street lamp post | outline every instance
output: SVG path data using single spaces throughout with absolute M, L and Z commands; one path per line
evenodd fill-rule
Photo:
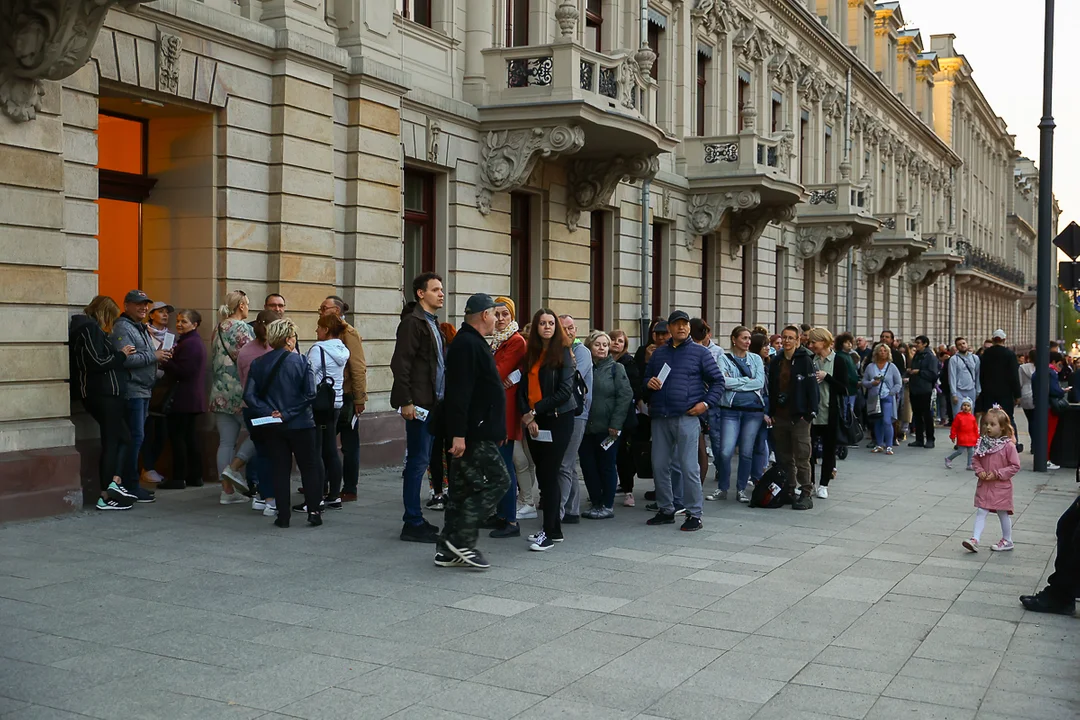
M 1033 426 L 1031 430 L 1034 454 L 1034 471 L 1046 472 L 1048 454 L 1049 370 L 1050 316 L 1053 283 L 1054 252 L 1052 241 L 1053 205 L 1053 137 L 1055 125 L 1052 112 L 1054 32 L 1054 18 L 1055 0 L 1045 0 L 1043 99 L 1043 111 L 1040 123 L 1040 160 L 1037 257 L 1036 371 L 1034 392 L 1035 404 Z

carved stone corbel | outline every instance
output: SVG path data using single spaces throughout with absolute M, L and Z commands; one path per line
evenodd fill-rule
M 904 247 L 879 247 L 867 248 L 863 250 L 863 268 L 865 273 L 869 275 L 877 275 L 879 280 L 882 281 L 896 274 L 903 265 L 908 255 L 908 249 Z
M 767 225 L 772 222 L 791 222 L 795 217 L 796 213 L 795 206 L 766 206 L 734 213 L 731 225 L 731 246 L 730 255 L 731 259 L 737 258 L 740 248 L 753 245 L 760 237 Z
M 745 190 L 708 194 L 695 194 L 690 197 L 688 209 L 688 224 L 690 232 L 695 235 L 707 235 L 716 231 L 721 225 L 725 215 L 729 211 L 751 210 L 758 207 L 761 202 L 760 192 L 753 190 Z
M 0 106 L 7 115 L 19 123 L 36 118 L 44 91 L 42 80 L 62 80 L 78 71 L 87 61 L 110 8 L 118 4 L 131 9 L 146 0 L 56 0 L 0 0 Z
M 810 226 L 798 228 L 794 250 L 796 256 L 803 260 L 814 258 L 823 252 L 830 241 L 842 241 L 853 236 L 853 230 L 850 224 L 841 223 Z
M 510 191 L 524 184 L 541 158 L 550 158 L 577 152 L 585 145 L 584 129 L 576 126 L 554 126 L 489 132 L 480 143 L 480 180 L 476 192 L 477 209 L 484 215 L 490 213 L 491 198 L 494 193 Z
M 610 160 L 576 160 L 570 163 L 568 174 L 568 200 L 566 222 L 568 229 L 576 232 L 582 212 L 595 210 L 607 205 L 617 185 L 623 180 L 634 180 L 652 178 L 660 168 L 657 156 L 642 155 L 630 157 L 616 157 Z

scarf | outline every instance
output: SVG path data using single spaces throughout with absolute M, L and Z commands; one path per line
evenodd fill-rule
M 501 344 L 508 340 L 511 336 L 519 331 L 519 327 L 516 321 L 512 320 L 504 330 L 500 331 L 496 330 L 493 335 L 490 341 L 492 352 L 497 351 Z
M 150 334 L 157 343 L 157 349 L 160 349 L 163 345 L 165 338 L 169 331 L 167 327 L 159 330 L 152 325 L 154 324 L 147 324 L 146 327 Z
M 1009 436 L 1002 436 L 994 438 L 986 435 L 982 435 L 979 440 L 974 452 L 976 456 L 983 457 L 997 452 L 1004 448 L 1010 441 Z

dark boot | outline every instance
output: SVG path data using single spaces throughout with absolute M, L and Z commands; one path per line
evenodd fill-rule
M 1048 587 L 1033 595 L 1020 596 L 1020 601 L 1025 609 L 1034 612 L 1068 615 L 1075 615 L 1075 600 L 1070 598 L 1061 598 L 1055 594 Z

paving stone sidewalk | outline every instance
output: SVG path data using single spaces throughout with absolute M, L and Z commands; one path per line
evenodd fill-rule
M 733 501 L 706 503 L 703 532 L 679 533 L 678 526 L 646 527 L 647 511 L 617 507 L 616 519 L 566 527 L 567 541 L 546 554 L 531 553 L 522 539 L 480 541 L 493 566 L 488 572 L 436 568 L 431 547 L 400 542 L 400 480 L 396 470 L 364 475 L 360 502 L 329 513 L 323 527 L 280 530 L 246 506 L 219 506 L 216 487 L 159 493 L 160 501 L 121 513 L 96 513 L 0 527 L 0 716 L 4 720 L 285 718 L 504 719 L 514 718 L 823 720 L 827 718 L 949 720 L 1075 719 L 1080 716 L 1080 620 L 1025 613 L 1016 597 L 1039 587 L 1052 559 L 1055 521 L 1076 493 L 1071 470 L 1040 476 L 1025 470 L 1016 478 L 1015 552 L 966 554 L 959 543 L 971 533 L 973 474 L 942 467 L 943 452 L 903 448 L 892 458 L 854 449 L 830 489 L 832 496 L 808 512 L 752 510 Z M 993 517 L 982 539 L 987 547 L 999 538 Z

